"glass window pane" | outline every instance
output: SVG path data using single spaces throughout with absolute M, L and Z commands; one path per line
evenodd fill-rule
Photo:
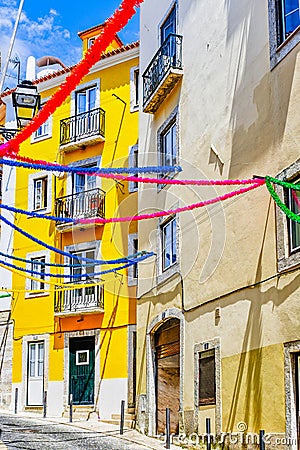
M 284 0 L 284 7 L 285 29 L 285 37 L 286 37 L 291 33 L 300 25 L 299 8 L 299 0 Z
M 91 89 L 89 89 L 88 94 L 88 110 L 91 110 L 95 108 L 96 100 L 96 89 L 95 87 Z

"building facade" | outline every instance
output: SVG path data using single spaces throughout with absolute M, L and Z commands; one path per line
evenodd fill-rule
M 137 425 L 142 432 L 152 435 L 165 433 L 165 408 L 171 409 L 171 432 L 181 435 L 182 442 L 187 442 L 192 433 L 202 435 L 206 430 L 206 418 L 210 419 L 212 433 L 221 439 L 226 434 L 231 449 L 243 444 L 236 439 L 256 439 L 261 429 L 269 435 L 266 447 L 297 449 L 299 422 L 299 358 L 300 346 L 299 301 L 300 227 L 276 207 L 266 187 L 262 186 L 245 194 L 203 208 L 139 222 L 139 248 L 155 251 L 157 257 L 139 267 L 137 319 Z M 292 183 L 297 182 L 300 173 L 299 144 L 300 132 L 298 106 L 300 89 L 299 68 L 299 2 L 267 0 L 256 2 L 197 2 L 189 0 L 147 0 L 141 5 L 140 42 L 140 69 L 143 94 L 140 104 L 139 147 L 139 165 L 181 165 L 182 172 L 167 175 L 175 179 L 201 179 L 205 180 L 248 179 L 270 175 Z M 139 186 L 139 212 L 169 210 L 214 198 L 228 192 L 228 187 L 212 186 L 172 186 L 163 183 Z M 290 209 L 299 215 L 299 192 L 277 187 L 278 195 Z
M 103 167 L 127 167 L 137 145 L 138 133 L 138 99 L 135 88 L 139 51 L 139 43 L 124 45 L 116 35 L 112 43 L 76 89 L 30 139 L 22 144 L 20 154 L 30 158 L 63 164 L 71 170 L 65 173 L 31 169 L 4 167 L 7 184 L 2 202 L 30 212 L 59 217 L 60 221 L 42 219 L 20 214 L 5 214 L 15 228 L 6 223 L 1 245 L 2 254 L 12 255 L 0 259 L 18 267 L 2 269 L 4 278 L 12 270 L 12 292 L 11 317 L 13 321 L 12 394 L 11 410 L 18 391 L 17 406 L 19 411 L 30 410 L 41 411 L 47 394 L 48 415 L 68 414 L 71 393 L 75 411 L 84 414 L 87 418 L 94 414 L 102 419 L 109 419 L 112 413 L 119 413 L 121 400 L 125 400 L 127 408 L 133 408 L 135 400 L 135 374 L 134 370 L 136 319 L 136 265 L 124 270 L 120 264 L 106 265 L 105 261 L 118 259 L 137 252 L 137 230 L 135 224 L 71 224 L 64 220 L 71 217 L 92 219 L 100 217 L 111 217 L 129 210 L 134 215 L 137 207 L 137 195 L 115 180 L 105 180 L 95 175 L 75 172 L 71 169 L 82 167 L 96 170 Z M 51 66 L 42 68 L 34 82 L 41 96 L 41 107 L 65 81 L 72 68 L 61 68 L 53 72 Z M 102 30 L 101 25 L 80 33 L 84 54 Z M 11 92 L 3 93 L 2 99 L 9 105 Z

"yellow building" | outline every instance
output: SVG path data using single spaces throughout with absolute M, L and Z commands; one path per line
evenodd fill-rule
M 13 393 L 18 387 L 18 410 L 42 410 L 44 393 L 47 392 L 48 413 L 53 416 L 67 413 L 71 393 L 75 410 L 89 414 L 95 412 L 102 418 L 110 418 L 111 414 L 119 412 L 121 400 L 125 400 L 127 407 L 132 408 L 135 400 L 135 374 L 134 370 L 136 311 L 136 265 L 102 275 L 96 273 L 122 266 L 122 264 L 101 265 L 101 260 L 115 260 L 137 252 L 136 223 L 71 225 L 62 221 L 58 222 L 16 214 L 14 224 L 40 241 L 34 242 L 16 230 L 11 237 L 14 260 L 9 262 L 33 271 L 32 278 L 26 278 L 24 272 L 12 272 L 12 286 L 14 290 L 12 303 L 13 335 L 13 369 L 12 373 Z M 22 144 L 20 154 L 32 158 L 58 162 L 72 168 L 126 167 L 136 157 L 138 138 L 138 95 L 137 74 L 139 47 L 138 42 L 124 45 L 116 35 L 111 45 L 73 92 L 29 140 Z M 85 218 L 110 217 L 124 213 L 135 214 L 137 206 L 135 189 L 112 180 L 105 180 L 97 176 L 74 172 L 64 174 L 32 170 L 22 167 L 14 170 L 14 185 L 11 189 L 11 204 L 22 209 L 63 218 Z M 65 80 L 72 68 L 53 69 L 52 65 L 42 68 L 35 82 L 44 104 Z M 78 34 L 83 41 L 83 54 L 99 34 L 103 26 L 97 26 Z M 52 284 L 69 283 L 75 275 L 76 289 L 60 290 Z M 49 277 L 47 273 L 62 275 L 66 278 Z M 9 104 L 10 92 L 2 97 Z

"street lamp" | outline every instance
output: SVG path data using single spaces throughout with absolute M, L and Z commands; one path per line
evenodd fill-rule
M 33 85 L 31 81 L 26 80 L 18 84 L 16 90 L 12 94 L 12 99 L 17 121 L 18 128 L 24 127 L 34 116 L 38 110 L 40 105 L 40 96 L 37 91 L 37 87 Z
M 16 90 L 12 94 L 12 101 L 15 112 L 17 123 L 17 129 L 10 129 L 0 126 L 0 134 L 4 136 L 6 140 L 10 139 L 22 128 L 32 119 L 39 109 L 40 105 L 40 96 L 37 91 L 37 87 L 33 85 L 31 81 L 26 80 L 18 84 Z

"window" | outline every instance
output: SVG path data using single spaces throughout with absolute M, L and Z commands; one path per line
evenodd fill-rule
M 95 41 L 98 36 L 99 35 L 95 36 L 94 36 L 88 39 L 88 49 L 93 45 Z
M 268 0 L 269 20 L 270 57 L 271 63 L 271 69 L 284 58 L 300 41 L 300 13 L 299 15 L 300 0 Z
M 300 223 L 290 219 L 286 215 L 278 206 L 276 209 L 276 227 L 277 249 L 277 259 L 278 271 L 280 272 L 299 265 L 300 247 Z M 283 203 L 292 211 L 298 215 L 300 215 L 300 191 L 291 189 L 286 189 L 276 183 L 275 188 L 277 194 Z M 278 174 L 276 176 L 277 179 L 291 183 L 300 183 L 300 158 L 298 160 Z
M 176 224 L 176 218 L 174 217 L 161 225 L 162 252 L 162 269 L 163 271 L 167 269 L 171 266 L 176 263 L 177 259 L 177 240 L 176 235 L 177 237 Z
M 160 31 L 161 45 L 165 40 L 171 33 L 174 34 L 176 33 L 176 10 L 175 6 L 174 6 L 161 26 Z
M 300 223 L 292 220 L 288 219 L 289 235 L 289 243 L 290 251 L 292 252 L 300 249 Z M 289 189 L 287 193 L 287 201 L 289 209 L 300 217 L 300 191 L 298 190 Z M 294 182 L 296 183 L 300 183 L 300 179 Z
M 178 108 L 175 109 L 168 118 L 162 125 L 158 130 L 157 136 L 158 154 L 158 160 L 161 166 L 172 166 L 177 164 L 178 160 L 178 127 L 177 114 Z M 164 186 L 158 184 L 158 191 Z M 166 176 L 166 174 L 159 175 L 162 177 Z
M 96 96 L 97 88 L 94 86 L 91 87 L 81 91 L 77 91 L 76 94 L 76 114 L 80 114 L 85 112 L 90 111 L 95 108 L 96 102 Z
M 278 6 L 278 13 L 280 26 L 279 39 L 279 43 L 281 43 L 287 39 L 290 35 L 300 24 L 300 15 L 299 0 L 281 0 Z
M 128 235 L 128 255 L 133 255 L 138 252 L 138 237 L 137 233 L 133 233 Z M 132 286 L 137 284 L 138 276 L 138 265 L 137 263 L 132 265 L 128 268 L 128 286 Z
M 82 261 L 81 257 L 82 258 L 95 259 L 95 249 L 91 249 L 87 250 L 77 251 L 72 252 L 74 258 L 70 258 L 70 262 L 69 262 L 72 267 L 70 267 L 70 274 L 76 276 L 70 280 L 74 283 L 82 281 L 89 279 L 91 274 L 95 273 L 95 263 L 86 261 Z
M 28 184 L 28 210 L 31 211 L 39 210 L 43 210 L 43 213 L 51 212 L 52 202 L 52 175 L 44 171 L 39 171 L 29 175 Z
M 77 193 L 76 194 L 84 192 L 96 188 L 96 182 L 97 180 L 95 175 L 91 175 L 85 174 L 75 173 L 73 181 L 73 193 Z M 83 166 L 86 168 L 97 168 L 96 164 L 92 164 L 90 165 Z
M 177 127 L 176 122 L 173 122 L 167 130 L 162 133 L 161 137 L 162 161 L 162 165 L 171 166 L 176 164 L 177 154 Z
M 43 256 L 41 257 L 31 258 L 31 270 L 36 272 L 40 272 L 42 274 L 40 275 L 32 274 L 36 278 L 40 278 L 40 281 L 34 280 L 32 278 L 30 289 L 33 290 L 43 290 L 45 287 L 45 268 L 46 258 L 47 257 Z
M 139 102 L 139 69 L 136 65 L 136 67 L 132 67 L 130 70 L 130 111 L 133 112 L 138 110 Z
M 29 343 L 29 377 L 31 378 L 35 378 L 42 377 L 44 374 L 44 344 L 43 342 L 39 342 L 37 343 Z
M 138 167 L 138 145 L 134 145 L 129 148 L 129 168 L 133 168 Z M 138 189 L 138 182 L 130 181 L 129 184 L 129 192 L 136 192 Z M 139 175 L 138 173 L 134 173 L 133 176 L 137 176 Z
M 34 182 L 34 189 L 33 208 L 34 210 L 38 210 L 47 208 L 47 199 L 48 191 L 47 193 L 48 181 L 48 177 L 42 177 L 44 178 L 35 179 Z
M 199 406 L 204 405 L 216 405 L 216 391 L 215 368 L 215 349 L 204 351 L 199 353 Z
M 32 143 L 33 142 L 43 140 L 43 139 L 51 137 L 52 127 L 52 117 L 49 117 L 38 129 L 33 135 Z M 45 103 L 45 98 L 43 103 L 40 108 L 41 109 Z

